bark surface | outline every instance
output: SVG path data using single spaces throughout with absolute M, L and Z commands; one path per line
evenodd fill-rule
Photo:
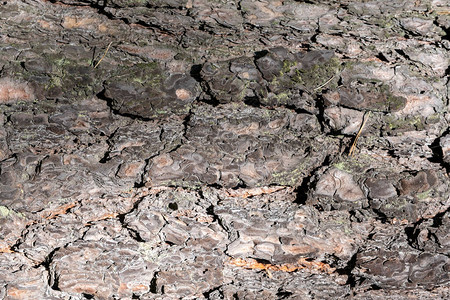
M 8 0 L 0 2 L 0 299 L 449 299 L 450 265 L 450 137 L 449 122 L 450 6 L 447 0 L 332 1 L 107 0 Z

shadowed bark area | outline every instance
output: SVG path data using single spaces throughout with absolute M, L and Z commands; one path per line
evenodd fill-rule
M 8 0 L 0 3 L 0 275 L 0 299 L 448 299 L 450 262 L 450 143 L 449 116 L 450 8 L 447 0 L 402 1 L 321 1 L 91 0 Z

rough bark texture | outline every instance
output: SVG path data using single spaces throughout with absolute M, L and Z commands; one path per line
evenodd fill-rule
M 448 0 L 316 1 L 97 0 L 80 1 L 5 0 L 0 5 L 0 299 L 449 299 L 450 265 L 450 172 L 449 90 L 450 10 Z

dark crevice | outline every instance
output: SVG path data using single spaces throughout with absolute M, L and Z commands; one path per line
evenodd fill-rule
M 168 241 L 164 241 L 165 244 L 169 246 L 175 246 L 176 244 L 174 242 Z
M 442 225 L 443 223 L 442 221 L 444 217 L 447 213 L 450 213 L 450 209 L 449 207 L 446 211 L 436 214 L 433 218 L 433 224 L 430 226 L 436 228 Z
M 255 65 L 258 69 L 260 73 L 262 73 L 259 69 L 257 64 L 256 63 L 257 60 L 267 55 L 270 52 L 267 50 L 264 50 L 260 51 L 256 51 L 254 54 L 254 59 L 253 61 Z
M 429 232 L 428 231 L 427 237 L 429 241 L 433 241 L 437 246 L 438 248 L 442 248 L 442 246 L 439 240 L 439 238 L 436 234 Z
M 210 296 L 212 293 L 217 291 L 219 295 L 218 296 L 220 296 L 223 300 L 224 296 L 222 290 L 221 292 L 222 285 L 215 287 L 203 293 L 203 295 L 206 299 L 210 299 Z M 217 296 L 218 295 L 214 295 L 216 298 Z
M 253 259 L 258 263 L 268 265 L 272 263 L 270 260 L 256 257 L 249 257 Z
M 49 157 L 49 155 L 45 155 L 42 159 L 40 159 L 36 165 L 34 174 L 32 176 L 33 181 L 41 172 L 42 165 L 43 161 Z
M 109 150 L 105 152 L 103 156 L 98 162 L 103 164 L 111 160 L 110 154 L 111 156 L 111 150 L 110 152 Z M 119 129 L 119 127 L 117 127 L 108 137 L 106 141 L 110 148 L 111 144 L 111 140 L 115 135 Z
M 296 194 L 296 198 L 294 202 L 296 204 L 301 205 L 305 205 L 308 198 L 308 193 L 311 177 L 305 177 L 302 181 L 301 185 L 296 188 L 295 187 L 294 193 Z
M 203 80 L 201 76 L 202 65 L 200 64 L 196 64 L 198 65 L 192 65 L 191 69 L 190 70 L 190 76 L 196 80 L 196 81 L 200 83 L 204 81 Z
M 407 60 L 410 60 L 409 56 L 402 50 L 400 49 L 394 49 L 394 51 L 400 55 L 402 57 Z
M 421 219 L 416 222 L 411 225 L 413 226 L 409 226 L 404 229 L 406 230 L 404 230 L 407 237 L 407 241 L 409 245 L 415 249 L 420 250 L 421 250 L 418 244 L 418 237 L 420 233 L 419 225 L 423 223 L 424 219 Z
M 422 251 L 424 250 L 419 246 L 418 239 L 419 235 L 421 231 L 421 228 L 419 228 L 422 223 L 428 219 L 421 218 L 416 222 L 411 225 L 413 226 L 409 226 L 405 228 L 405 233 L 407 237 L 408 244 L 415 249 Z M 442 225 L 442 220 L 445 215 L 450 212 L 450 208 L 449 207 L 446 211 L 442 212 L 439 213 L 432 217 L 433 222 L 431 226 L 432 227 L 436 228 Z M 439 240 L 434 234 L 430 233 L 429 232 L 428 237 L 429 239 L 434 241 L 438 244 L 439 244 L 438 240 Z
M 373 240 L 373 236 L 374 237 L 376 233 L 374 232 L 372 232 L 368 234 L 367 238 L 368 242 L 369 240 Z
M 146 183 L 145 176 L 147 174 L 151 160 L 155 157 L 159 155 L 166 150 L 166 145 L 164 145 L 164 149 L 163 149 L 159 151 L 155 154 L 145 159 L 144 162 L 145 163 L 141 173 L 138 175 L 139 179 L 134 184 L 134 188 L 138 189 L 144 187 Z M 170 153 L 175 151 L 181 147 L 182 143 L 179 143 L 179 144 L 173 147 L 174 148 L 170 150 L 166 153 Z M 160 129 L 161 131 L 159 137 L 159 141 L 162 142 L 163 138 L 164 129 L 162 126 Z M 184 136 L 186 132 L 186 128 L 185 127 L 183 136 Z
M 448 173 L 450 173 L 450 163 L 444 161 L 444 156 L 441 145 L 440 144 L 442 137 L 446 136 L 446 135 L 450 134 L 450 129 L 447 129 L 441 136 L 437 138 L 431 143 L 429 147 L 432 151 L 433 154 L 431 158 L 427 159 L 431 162 L 440 164 L 446 171 Z
M 199 99 L 198 101 L 210 105 L 214 107 L 217 107 L 220 103 L 216 98 L 212 96 L 207 92 L 204 93 L 208 96 L 206 98 L 204 97 Z
M 125 225 L 122 226 L 127 229 L 130 234 L 131 237 L 136 241 L 141 243 L 145 243 L 147 241 L 140 236 L 139 232 L 133 229 L 132 229 Z M 119 218 L 120 220 L 120 217 Z M 122 220 L 121 221 L 122 223 Z
M 375 284 L 372 284 L 368 290 L 368 291 L 373 290 L 380 290 L 383 289 L 379 286 Z
M 153 119 L 127 113 L 123 113 L 118 111 L 118 110 L 113 108 L 113 104 L 112 101 L 114 101 L 105 95 L 106 90 L 105 87 L 102 91 L 96 94 L 96 97 L 100 99 L 105 101 L 113 114 L 129 118 L 133 120 L 138 120 L 147 122 L 148 121 L 152 121 Z
M 178 204 L 176 202 L 172 202 L 168 204 L 168 208 L 174 211 L 178 210 Z
M 183 133 L 182 135 L 185 139 L 186 137 L 189 126 L 189 123 L 193 114 L 191 110 L 189 110 L 189 112 L 185 117 L 182 123 L 183 127 Z
M 323 206 L 320 204 L 315 204 L 313 205 L 314 209 L 315 209 L 320 212 L 323 212 L 324 210 Z
M 148 24 L 142 21 L 139 21 L 135 23 L 130 22 L 127 18 L 123 18 L 117 17 L 112 13 L 106 10 L 108 8 L 114 8 L 118 6 L 108 6 L 108 1 L 104 0 L 104 1 L 91 2 L 83 4 L 84 3 L 76 4 L 64 4 L 67 5 L 76 7 L 79 6 L 88 6 L 92 8 L 97 10 L 99 14 L 103 15 L 109 19 L 112 20 L 117 20 L 121 21 L 125 24 L 128 25 L 133 24 L 140 25 L 146 28 L 156 28 L 158 27 L 150 24 Z M 163 32 L 165 33 L 172 34 L 172 33 L 163 28 L 158 28 L 159 29 Z M 51 0 L 50 2 L 54 3 L 62 1 L 59 1 Z
M 140 174 L 139 178 L 139 181 L 136 181 L 134 184 L 134 188 L 136 188 L 136 189 L 144 187 L 146 182 L 145 177 L 146 172 L 149 165 L 150 161 L 154 156 L 153 157 L 145 159 L 144 161 L 145 163 L 143 170 L 145 170 Z M 156 154 L 159 155 L 159 154 L 160 153 Z
M 346 284 L 350 286 L 352 288 L 356 286 L 360 283 L 360 279 L 356 279 L 358 278 L 353 274 L 353 270 L 355 269 L 357 260 L 357 256 L 358 252 L 356 252 L 351 258 L 348 262 L 346 266 L 344 268 L 336 269 L 336 272 L 340 275 L 345 275 L 347 276 L 347 280 Z
M 419 230 L 416 230 L 415 226 L 411 227 L 406 227 L 405 229 L 405 233 L 407 237 L 408 243 L 408 244 L 414 248 L 417 248 L 417 238 L 419 234 Z
M 106 10 L 108 2 L 109 1 L 105 0 L 103 1 L 97 1 L 96 3 L 90 2 L 88 5 L 93 8 L 96 9 L 97 9 L 98 13 L 107 17 L 108 19 L 113 20 L 120 20 L 124 22 L 127 22 L 127 20 L 123 18 L 118 18 L 111 13 L 107 11 Z M 76 6 L 78 5 L 73 5 Z
M 322 132 L 326 134 L 327 132 L 328 131 L 324 130 L 328 128 L 327 123 L 325 117 L 325 101 L 321 95 L 317 95 L 319 96 L 316 96 L 316 106 L 319 111 L 319 112 L 316 116 L 320 126 L 321 132 Z
M 50 269 L 50 265 L 52 262 L 53 258 L 55 254 L 61 247 L 56 247 L 58 248 L 53 249 L 46 257 L 43 262 L 40 263 L 34 266 L 34 268 L 44 267 L 47 272 L 48 272 L 48 284 L 51 289 L 56 291 L 60 291 L 59 284 L 59 277 L 56 276 L 54 277 Z M 63 246 L 65 248 L 67 244 Z
M 397 159 L 400 157 L 396 154 L 395 150 L 391 149 L 390 149 L 386 151 L 389 157 L 390 156 L 392 158 Z
M 213 217 L 213 222 L 217 221 L 219 220 L 218 216 L 214 211 L 214 205 L 211 204 L 206 210 L 206 213 L 211 216 Z
M 289 299 L 293 294 L 292 292 L 286 291 L 281 288 L 279 288 L 276 294 L 278 300 L 279 299 Z
M 442 36 L 442 40 L 450 40 L 450 27 L 444 29 L 445 33 L 445 34 L 446 35 Z
M 261 102 L 259 97 L 257 96 L 246 96 L 243 101 L 246 105 L 257 108 L 262 108 L 270 110 L 276 110 L 276 108 L 271 106 L 267 106 L 262 103 Z M 298 114 L 302 114 L 315 115 L 305 109 L 299 108 L 294 105 L 291 105 L 287 104 L 285 105 L 280 105 L 280 107 L 283 107 L 292 111 L 293 111 Z
M 351 210 L 349 211 L 350 217 L 350 221 L 358 223 L 366 222 L 371 216 L 370 212 L 367 209 L 366 211 L 367 207 L 362 208 L 364 209 L 359 209 Z
M 390 62 L 383 53 L 379 52 L 381 53 L 379 53 L 376 55 L 374 56 L 379 59 L 383 62 L 389 63 Z
M 150 288 L 149 286 L 150 293 L 156 294 L 158 293 L 157 288 L 157 281 L 158 273 L 160 272 L 155 272 L 152 279 L 151 278 L 150 284 Z
M 317 42 L 317 37 L 320 33 L 320 29 L 318 28 L 317 28 L 315 33 L 311 36 L 309 40 L 310 40 L 311 44 L 316 44 Z
M 213 26 L 212 28 L 208 23 L 204 22 L 200 22 L 200 26 L 199 24 L 198 29 L 199 30 L 211 35 L 216 35 L 216 31 L 215 33 Z M 224 26 L 218 23 L 216 24 L 223 27 L 225 27 Z
M 106 151 L 104 155 L 99 161 L 99 163 L 105 164 L 103 163 L 105 163 L 111 159 L 110 156 L 110 151 Z
M 132 24 L 139 25 L 145 28 L 150 29 L 155 29 L 159 31 L 160 31 L 160 33 L 166 34 L 170 36 L 178 36 L 180 37 L 184 35 L 179 32 L 173 32 L 159 25 L 148 23 L 140 20 L 138 21 L 133 23 Z M 130 21 L 125 19 L 126 20 L 122 20 L 127 24 L 131 24 L 131 23 Z
M 120 222 L 123 228 L 125 228 L 129 233 L 132 238 L 138 242 L 146 242 L 140 235 L 138 231 L 134 229 L 129 227 L 125 220 L 126 215 L 127 215 L 137 210 L 140 204 L 144 199 L 146 197 L 142 197 L 136 201 L 133 205 L 133 208 L 129 211 L 118 215 L 117 218 Z
M 303 114 L 314 115 L 316 114 L 313 114 L 305 109 L 299 108 L 293 105 L 284 105 L 284 107 L 293 111 L 298 114 Z M 316 117 L 318 117 L 317 115 Z
M 212 217 L 213 218 L 213 222 L 217 222 L 218 225 L 228 234 L 229 234 L 229 228 L 226 228 L 228 227 L 224 225 L 221 219 L 215 212 L 214 209 L 214 205 L 211 204 L 206 210 L 206 213 Z
M 244 9 L 243 10 L 241 2 L 243 1 L 236 1 L 236 8 L 237 10 L 240 14 L 243 21 L 245 20 L 245 17 L 246 13 Z
M 311 171 L 309 176 L 303 178 L 303 179 L 300 185 L 296 187 L 294 191 L 296 194 L 296 198 L 294 202 L 296 204 L 301 205 L 305 205 L 308 199 L 308 191 L 313 190 L 313 186 L 314 182 L 312 180 L 314 177 L 317 171 L 323 167 L 329 166 L 331 163 L 331 159 L 329 155 L 327 155 L 322 163 L 317 167 Z
M 223 189 L 223 186 L 218 183 L 212 183 L 210 184 L 203 184 L 203 186 L 212 188 L 220 190 L 221 189 Z M 201 197 L 204 199 L 203 193 L 201 189 L 199 189 L 199 195 L 201 192 Z
M 190 70 L 190 76 L 199 83 L 202 90 L 202 94 L 195 100 L 214 106 L 218 106 L 220 103 L 215 97 L 212 92 L 208 83 L 204 80 L 203 79 L 201 75 L 201 71 L 203 66 L 200 64 L 196 65 L 193 65 Z
M 372 208 L 372 211 L 377 215 L 376 220 L 377 220 L 384 224 L 385 223 L 387 222 L 388 218 L 388 216 L 378 209 L 374 208 Z M 370 201 L 369 202 L 370 204 Z
M 234 190 L 241 189 L 245 189 L 249 187 L 245 184 L 245 182 L 240 178 L 238 179 L 241 181 L 231 188 Z
M 261 106 L 261 104 L 258 97 L 245 97 L 244 99 L 244 103 L 249 106 L 255 107 L 256 108 L 260 108 Z

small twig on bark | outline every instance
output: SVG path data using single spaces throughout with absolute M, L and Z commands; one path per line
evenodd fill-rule
M 94 67 L 94 69 L 97 68 L 97 67 L 104 58 L 109 50 L 110 46 L 111 46 L 112 42 L 110 42 L 107 47 L 103 55 L 100 59 L 96 64 Z
M 324 83 L 319 86 L 315 88 L 314 87 L 314 91 L 318 90 L 325 86 L 335 78 L 337 74 L 334 75 Z
M 363 116 L 363 121 L 359 130 L 355 138 L 349 151 L 348 157 L 349 156 L 353 156 L 354 151 L 356 147 L 357 142 L 362 131 L 364 127 L 370 116 L 371 111 L 370 113 L 370 111 Z
M 345 69 L 345 65 L 342 69 L 343 70 L 336 70 L 336 73 L 330 78 L 325 82 L 317 87 L 312 90 L 315 91 L 316 91 L 322 88 L 328 84 L 330 82 L 338 75 L 342 73 Z

